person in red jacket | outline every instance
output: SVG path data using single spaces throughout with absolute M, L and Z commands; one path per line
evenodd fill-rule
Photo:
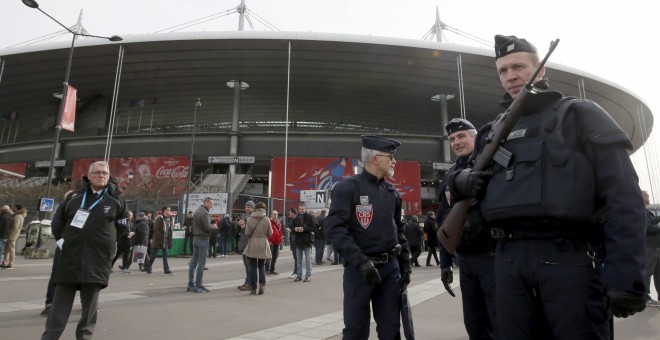
M 273 233 L 268 239 L 270 244 L 271 249 L 272 259 L 267 259 L 265 263 L 266 273 L 268 275 L 280 275 L 275 270 L 275 266 L 276 262 L 279 252 L 279 247 L 283 240 L 283 233 L 281 223 L 278 217 L 278 211 L 273 210 L 271 214 L 270 221 Z

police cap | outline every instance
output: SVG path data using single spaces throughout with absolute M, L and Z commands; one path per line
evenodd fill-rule
M 535 54 L 538 54 L 537 50 L 533 44 L 525 40 L 512 35 L 511 36 L 497 35 L 495 37 L 495 49 L 496 59 L 498 59 L 512 53 L 521 52 L 527 52 Z
M 391 154 L 395 153 L 397 147 L 401 145 L 399 141 L 388 139 L 380 136 L 372 135 L 361 135 L 362 145 L 364 148 L 383 152 Z
M 460 118 L 455 118 L 448 122 L 445 126 L 445 130 L 446 128 L 447 135 L 451 135 L 453 133 L 458 131 L 475 129 L 475 128 L 468 120 Z

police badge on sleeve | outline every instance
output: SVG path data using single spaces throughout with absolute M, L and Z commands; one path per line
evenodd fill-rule
M 356 206 L 356 215 L 358 220 L 362 227 L 366 229 L 370 224 L 372 220 L 373 216 L 373 205 L 369 204 L 369 200 L 368 196 L 360 196 L 360 204 Z

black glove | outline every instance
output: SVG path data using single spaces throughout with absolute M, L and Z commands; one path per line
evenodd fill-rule
M 451 267 L 441 268 L 441 280 L 444 286 L 446 291 L 453 297 L 455 297 L 456 296 L 450 284 L 453 282 L 453 272 Z
M 377 284 L 381 284 L 381 279 L 380 275 L 378 271 L 373 264 L 372 260 L 367 260 L 359 264 L 358 268 L 361 272 L 364 280 L 367 284 L 372 285 Z
M 408 286 L 411 280 L 411 273 L 409 272 L 405 272 L 401 274 L 401 290 L 402 292 L 407 290 L 407 286 Z
M 449 284 L 453 283 L 453 272 L 451 267 L 441 268 L 441 279 L 443 283 Z
M 606 290 L 606 294 L 609 300 L 613 315 L 620 318 L 626 318 L 638 312 L 643 311 L 646 306 L 645 295 L 632 293 L 613 287 L 608 287 Z
M 492 173 L 488 171 L 477 171 L 470 169 L 465 169 L 455 176 L 453 183 L 453 189 L 459 194 L 465 197 L 479 197 L 482 192 L 482 189 L 485 189 L 488 179 L 492 177 Z

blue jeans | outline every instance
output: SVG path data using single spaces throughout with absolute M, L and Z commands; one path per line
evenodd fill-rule
M 320 239 L 317 235 L 317 237 L 314 242 L 315 249 L 316 251 L 315 256 L 315 260 L 317 264 L 323 262 L 323 257 L 325 249 L 325 240 Z
M 244 284 L 250 286 L 252 286 L 252 284 L 250 280 L 250 271 L 251 265 L 249 259 L 246 255 L 242 255 L 243 263 L 244 263 L 245 271 L 246 275 Z
M 220 255 L 227 255 L 227 240 L 228 236 L 224 235 L 219 235 L 219 251 Z
M 166 248 L 152 248 L 152 251 L 151 255 L 150 260 L 146 269 L 147 274 L 152 272 L 152 266 L 155 261 L 158 254 L 158 250 L 162 250 L 163 266 L 164 271 L 165 273 L 169 273 L 170 271 L 168 263 L 168 249 Z
M 305 259 L 306 277 L 311 277 L 312 273 L 311 256 L 311 246 L 303 249 L 300 248 L 296 248 L 296 273 L 298 277 L 302 277 L 302 262 L 303 254 L 304 252 Z
M 250 264 L 250 269 L 249 276 L 250 286 L 252 290 L 256 290 L 257 286 L 257 282 L 260 284 L 265 285 L 266 282 L 264 266 L 265 259 L 250 258 L 248 257 Z M 258 273 L 258 279 L 257 276 L 257 271 Z
M 7 240 L 8 239 L 0 239 L 0 261 L 1 263 L 4 258 L 4 253 Z
M 188 283 L 190 284 L 195 283 L 195 285 L 202 285 L 204 269 L 206 261 L 206 257 L 208 250 L 209 243 L 207 239 L 193 238 L 193 251 L 191 259 L 189 263 L 189 270 L 188 274 L 189 278 Z

